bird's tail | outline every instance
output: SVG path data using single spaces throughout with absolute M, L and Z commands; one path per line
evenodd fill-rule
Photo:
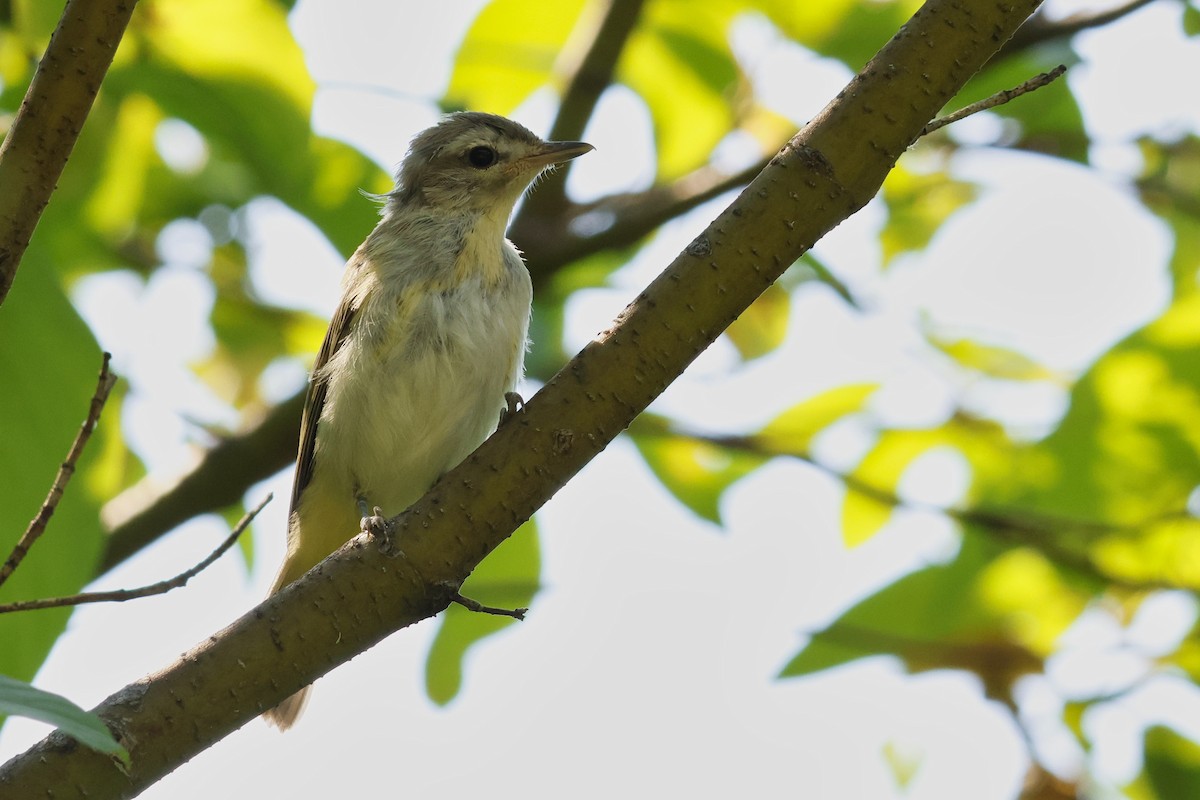
M 289 697 L 273 708 L 268 710 L 262 714 L 263 719 L 269 724 L 282 732 L 287 730 L 295 724 L 307 704 L 311 689 L 311 685 L 305 687 Z

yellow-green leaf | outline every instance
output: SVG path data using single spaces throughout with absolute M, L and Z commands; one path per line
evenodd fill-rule
M 738 351 L 742 359 L 748 361 L 770 353 L 782 344 L 785 338 L 790 314 L 791 298 L 787 291 L 776 285 L 772 285 L 744 312 L 726 329 L 726 335 Z
M 578 52 L 564 47 L 574 30 L 589 31 L 598 23 L 601 4 L 585 4 L 584 0 L 565 0 L 548 4 L 539 0 L 494 0 L 481 11 L 468 30 L 455 57 L 453 71 L 445 95 L 445 106 L 508 114 L 539 88 L 551 83 L 574 64 L 567 59 L 578 57 Z
M 778 416 L 752 437 L 754 441 L 761 448 L 773 453 L 806 455 L 815 435 L 833 423 L 851 414 L 861 411 L 868 399 L 879 386 L 875 382 L 845 385 L 828 390 L 795 405 Z

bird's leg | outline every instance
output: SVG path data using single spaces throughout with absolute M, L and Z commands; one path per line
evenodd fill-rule
M 502 426 L 524 408 L 524 401 L 521 395 L 515 391 L 505 392 L 504 398 L 506 405 L 501 411 L 498 425 Z
M 361 518 L 360 523 L 360 530 L 372 536 L 378 544 L 380 551 L 389 556 L 401 556 L 404 554 L 396 547 L 395 536 L 395 525 L 391 520 L 383 516 L 382 508 L 375 506 L 372 511 L 364 496 L 358 495 L 356 500 Z

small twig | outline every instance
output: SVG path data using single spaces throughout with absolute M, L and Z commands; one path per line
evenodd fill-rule
M 68 483 L 76 471 L 76 464 L 96 426 L 105 403 L 116 381 L 116 377 L 109 369 L 111 354 L 104 351 L 97 387 L 92 397 L 87 416 L 75 438 L 65 459 L 60 466 L 48 494 L 39 511 L 27 528 L 0 569 L 0 586 L 4 583 L 26 556 L 33 545 L 42 534 L 62 497 Z
M 918 137 L 919 138 L 976 113 L 1007 103 L 1022 95 L 1048 85 L 1063 75 L 1067 68 L 1061 64 L 1048 72 L 1040 74 L 1016 87 L 996 93 L 985 99 L 969 105 L 955 112 L 935 119 L 924 127 Z
M 465 597 L 455 590 L 450 593 L 450 600 L 474 612 L 514 618 L 523 621 L 529 609 L 525 608 L 508 609 L 485 606 L 469 598 Z
M 0 604 L 0 614 L 14 612 L 56 607 L 71 606 L 102 602 L 122 602 L 165 593 L 173 589 L 182 587 L 190 580 L 213 563 L 230 548 L 258 514 L 274 497 L 269 493 L 266 498 L 243 516 L 226 539 L 206 558 L 194 566 L 173 578 L 135 589 L 85 593 L 61 597 Z

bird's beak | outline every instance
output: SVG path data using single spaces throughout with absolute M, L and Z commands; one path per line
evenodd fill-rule
M 546 142 L 536 151 L 523 159 L 526 164 L 539 169 L 565 162 L 596 149 L 591 145 L 585 142 L 571 141 Z

